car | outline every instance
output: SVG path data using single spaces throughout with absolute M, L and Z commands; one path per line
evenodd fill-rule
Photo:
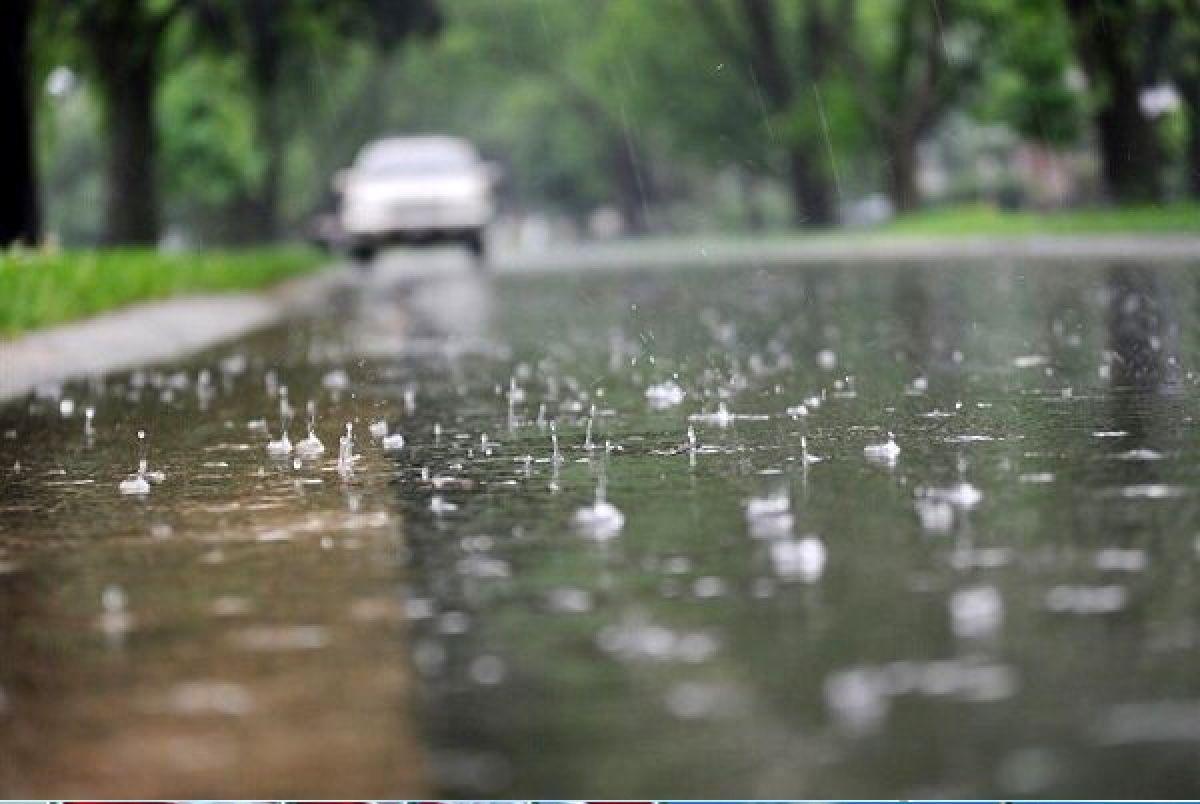
M 493 194 L 499 172 L 494 164 L 483 161 L 471 142 L 452 136 L 387 137 L 365 145 L 350 168 L 337 172 L 333 187 L 339 198 L 337 221 L 340 238 L 354 259 L 368 264 L 381 247 L 396 244 L 420 245 L 450 242 L 462 243 L 479 263 L 485 258 L 485 230 L 495 213 Z

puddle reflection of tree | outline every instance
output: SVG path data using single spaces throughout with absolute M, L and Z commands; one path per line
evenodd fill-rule
M 1096 429 L 1127 433 L 1118 439 L 1105 438 L 1093 439 L 1104 486 L 1115 488 L 1150 488 L 1169 482 L 1177 463 L 1170 454 L 1179 442 L 1181 381 L 1179 365 L 1179 305 L 1173 297 L 1181 290 L 1166 267 L 1116 262 L 1108 267 L 1105 279 L 1105 316 L 1108 356 L 1107 420 Z M 1173 527 L 1161 518 L 1179 515 L 1175 506 L 1102 505 L 1092 514 L 1094 531 L 1109 543 L 1156 550 L 1158 534 Z M 1145 450 L 1141 459 L 1134 450 Z
M 1113 428 L 1129 432 L 1130 441 L 1140 447 L 1149 447 L 1162 440 L 1173 423 L 1171 413 L 1175 408 L 1173 402 L 1182 390 L 1178 354 L 1179 326 L 1168 288 L 1169 279 L 1160 268 L 1138 264 L 1118 263 L 1109 267 L 1106 280 L 1108 345 L 1112 355 L 1108 365 Z

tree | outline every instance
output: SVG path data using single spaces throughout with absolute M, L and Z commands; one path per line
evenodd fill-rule
M 760 97 L 765 112 L 773 118 L 772 129 L 778 133 L 787 162 L 787 183 L 793 199 L 795 220 L 799 225 L 820 226 L 834 223 L 836 216 L 832 183 L 826 160 L 829 133 L 822 119 L 820 86 L 833 62 L 832 46 L 836 25 L 828 2 L 812 0 L 784 15 L 772 0 L 739 0 L 734 5 L 707 0 L 701 0 L 690 6 L 718 48 L 734 66 L 733 74 L 743 76 L 743 92 L 749 97 Z M 798 42 L 798 48 L 788 47 L 788 42 Z
M 343 49 L 351 39 L 369 42 L 381 52 L 394 48 L 412 35 L 431 36 L 441 28 L 441 17 L 433 0 L 410 0 L 400 3 L 383 0 L 345 0 L 339 3 L 314 3 L 303 0 L 206 0 L 201 7 L 201 31 L 212 41 L 243 55 L 263 170 L 256 186 L 250 188 L 244 212 L 248 217 L 247 228 L 261 239 L 271 239 L 279 235 L 279 205 L 288 129 L 305 123 L 302 119 L 286 120 L 287 108 L 298 108 L 303 116 L 312 112 L 304 103 L 288 103 L 287 90 L 312 77 L 313 66 L 310 54 L 319 45 L 329 45 L 329 49 Z
M 1098 139 L 1103 175 L 1109 195 L 1116 202 L 1141 202 L 1158 200 L 1161 196 L 1160 147 L 1154 126 L 1143 113 L 1140 105 L 1141 47 L 1145 16 L 1142 4 L 1131 0 L 1065 0 L 1077 56 L 1092 89 L 1092 117 Z
M 237 209 L 238 231 L 269 239 L 277 234 L 284 153 L 289 135 L 304 119 L 286 120 L 287 91 L 311 76 L 311 46 L 329 41 L 342 48 L 352 38 L 368 39 L 386 48 L 413 32 L 427 33 L 437 28 L 438 18 L 433 1 L 345 0 L 333 4 L 289 0 L 58 0 L 58 18 L 78 39 L 101 99 L 106 135 L 106 164 L 105 241 L 116 244 L 152 244 L 158 240 L 161 226 L 159 95 L 161 81 L 176 65 L 170 64 L 165 45 L 183 17 L 192 22 L 182 32 L 194 48 L 196 35 L 222 46 L 221 52 L 242 55 L 256 135 L 255 149 L 261 151 L 261 170 L 254 171 L 253 185 L 231 202 Z M 293 105 L 309 114 L 305 102 Z M 203 113 L 203 102 L 192 111 Z
M 972 7 L 949 0 L 903 0 L 897 3 L 871 3 L 869 10 L 877 18 L 866 17 L 852 0 L 842 5 L 846 18 L 836 28 L 840 33 L 838 52 L 852 76 L 867 124 L 880 138 L 886 161 L 886 187 L 895 210 L 903 212 L 914 209 L 919 202 L 916 178 L 918 144 L 928 135 L 949 109 L 957 105 L 978 77 L 980 27 L 971 16 Z
M 1006 124 L 1024 138 L 1047 145 L 1066 146 L 1078 143 L 1085 123 L 1081 92 L 1069 80 L 1074 64 L 1070 26 L 1061 0 L 1025 0 L 1017 7 L 1007 0 L 992 0 L 986 11 L 990 24 L 989 45 L 982 55 L 983 83 L 981 97 L 972 111 L 985 120 Z
M 30 95 L 31 76 L 29 42 L 34 0 L 12 0 L 0 16 L 0 95 L 9 106 L 9 123 L 0 127 L 0 152 L 5 156 L 0 162 L 0 249 L 14 242 L 33 245 L 40 239 L 40 220 L 38 208 L 33 138 L 33 106 Z
M 1173 35 L 1168 54 L 1169 72 L 1180 92 L 1187 124 L 1186 154 L 1187 190 L 1192 197 L 1200 199 L 1200 0 L 1175 0 L 1167 7 L 1172 16 Z
M 628 98 L 629 66 L 620 53 L 610 49 L 606 39 L 613 3 L 550 3 L 526 0 L 498 4 L 490 2 L 460 2 L 452 5 L 451 34 L 444 39 L 439 70 L 423 78 L 438 85 L 415 88 L 426 108 L 414 111 L 410 123 L 438 124 L 477 134 L 483 144 L 498 143 L 516 163 L 513 179 L 518 188 L 581 217 L 598 204 L 615 203 L 630 233 L 644 233 L 651 226 L 647 216 L 656 197 L 657 187 L 640 122 Z
M 77 0 L 68 4 L 59 0 L 61 19 L 79 36 L 101 98 L 106 136 L 105 240 L 111 244 L 155 244 L 159 238 L 161 222 L 157 178 L 158 140 L 156 128 L 156 107 L 162 52 L 168 30 L 189 4 L 184 0 L 161 2 L 150 0 Z

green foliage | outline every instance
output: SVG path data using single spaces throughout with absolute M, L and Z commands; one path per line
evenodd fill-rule
M 193 209 L 216 208 L 235 201 L 260 179 L 264 168 L 264 155 L 256 147 L 252 101 L 240 90 L 244 75 L 235 61 L 202 55 L 187 60 L 168 73 L 161 89 L 159 123 L 164 132 L 162 169 L 166 194 Z
M 52 253 L 13 251 L 0 255 L 0 334 L 11 334 L 72 320 L 132 303 L 191 293 L 220 293 L 259 288 L 293 276 L 311 272 L 327 261 L 321 254 L 303 249 L 280 248 L 233 252 L 219 251 L 171 254 L 136 249 Z
M 1024 0 L 1016 4 L 1003 0 L 993 0 L 984 7 L 993 39 L 986 53 L 985 86 L 977 109 L 982 119 L 1006 123 L 1023 136 L 1042 143 L 1063 146 L 1078 142 L 1083 129 L 1084 97 L 1080 87 L 1071 87 L 1070 78 L 1073 65 L 1071 34 L 1062 3 L 1058 0 Z
M 1022 138 L 1063 149 L 1088 147 L 1089 106 L 1102 88 L 1083 89 L 1063 0 L 822 0 L 768 2 L 790 93 L 782 101 L 769 93 L 749 32 L 748 5 L 737 0 L 582 0 L 456 0 L 442 3 L 371 0 L 319 3 L 302 0 L 183 0 L 163 44 L 158 101 L 160 179 L 171 228 L 198 242 L 227 233 L 250 210 L 272 204 L 290 232 L 330 199 L 329 180 L 368 139 L 389 134 L 445 131 L 469 137 L 505 168 L 508 207 L 564 213 L 579 221 L 601 204 L 634 210 L 648 196 L 655 223 L 722 220 L 762 225 L 761 209 L 731 216 L 730 208 L 770 198 L 773 212 L 790 188 L 789 165 L 800 154 L 817 181 L 834 182 L 839 201 L 850 201 L 892 186 L 899 164 L 915 163 L 916 145 L 944 135 L 952 118 L 1002 126 Z M 66 62 L 84 78 L 80 90 L 68 98 L 42 99 L 39 146 L 50 227 L 70 243 L 94 243 L 100 231 L 103 121 L 99 80 L 78 34 L 80 20 L 109 8 L 99 0 L 48 0 L 36 35 L 38 71 Z M 1200 98 L 1200 8 L 1194 0 L 1105 0 L 1109 13 L 1139 14 L 1141 32 L 1150 16 L 1168 8 L 1173 21 L 1155 81 L 1168 77 Z M 1156 124 L 1182 192 L 1184 154 L 1200 115 L 1169 115 Z M 177 5 L 166 0 L 131 0 L 153 21 Z M 1153 40 L 1138 33 L 1127 45 L 1145 50 Z
M 102 156 L 102 143 L 97 140 L 95 132 L 100 126 L 100 113 L 92 96 L 86 92 L 76 91 L 61 98 L 47 100 L 47 109 L 53 112 L 38 115 L 38 158 L 44 203 L 45 229 L 70 243 L 92 244 L 99 241 L 103 225 L 102 182 L 99 167 Z

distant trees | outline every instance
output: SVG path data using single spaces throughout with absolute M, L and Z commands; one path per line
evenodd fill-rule
M 815 0 L 791 8 L 792 13 L 784 15 L 773 0 L 739 0 L 733 4 L 703 1 L 694 4 L 691 9 L 724 57 L 734 65 L 734 74 L 742 78 L 741 92 L 760 98 L 763 113 L 772 116 L 786 155 L 788 187 L 792 198 L 797 224 L 825 226 L 836 221 L 835 196 L 826 140 L 831 135 L 821 121 L 820 84 L 834 63 L 836 35 L 835 9 L 838 4 Z
M 312 109 L 290 102 L 284 91 L 299 79 L 305 82 L 319 80 L 311 54 L 318 47 L 341 48 L 351 39 L 368 43 L 384 52 L 413 35 L 430 36 L 438 31 L 442 20 L 433 0 L 344 0 L 317 4 L 306 0 L 201 0 L 199 32 L 231 54 L 240 54 L 244 59 L 247 88 L 263 167 L 255 184 L 247 189 L 242 209 L 244 230 L 252 239 L 269 240 L 279 236 L 279 204 L 289 123 L 302 126 L 304 116 L 314 114 Z
M 315 206 L 331 175 L 365 139 L 391 131 L 447 130 L 466 135 L 509 166 L 507 190 L 533 207 L 555 209 L 583 224 L 597 207 L 615 206 L 630 233 L 674 225 L 831 224 L 847 203 L 882 190 L 901 213 L 921 204 L 918 157 L 926 143 L 946 144 L 947 123 L 982 132 L 980 125 L 1001 124 L 1000 136 L 1053 148 L 1095 148 L 1104 189 L 1113 202 L 1143 202 L 1189 193 L 1200 199 L 1200 0 L 701 0 L 601 0 L 573 3 L 544 0 L 403 0 L 11 0 L 0 18 L 0 88 L 14 123 L 2 128 L 4 179 L 0 188 L 0 242 L 37 240 L 39 226 L 32 131 L 40 106 L 41 151 L 54 229 L 112 243 L 156 243 L 169 220 L 185 237 L 239 241 L 277 238 Z M 52 98 L 35 91 L 48 67 L 65 63 L 81 76 L 81 92 Z M 1178 91 L 1181 107 L 1160 113 L 1141 105 L 1146 88 L 1168 82 Z M 416 38 L 430 39 L 420 47 L 396 48 Z
M 1192 197 L 1200 199 L 1200 0 L 1174 0 L 1167 5 L 1175 35 L 1166 53 L 1167 73 L 1177 86 L 1182 99 L 1187 127 L 1186 153 L 1187 165 L 1187 189 Z
M 242 57 L 264 168 L 246 206 L 251 228 L 266 239 L 278 234 L 277 211 L 286 130 L 282 121 L 281 79 L 285 68 L 306 74 L 304 48 L 320 37 L 359 37 L 388 46 L 411 33 L 435 31 L 439 20 L 433 0 L 416 0 L 400 3 L 383 0 L 344 0 L 327 3 L 310 3 L 293 0 L 53 0 L 45 5 L 60 29 L 71 38 L 94 85 L 103 113 L 106 157 L 105 164 L 104 240 L 113 244 L 154 244 L 161 236 L 162 218 L 159 179 L 160 144 L 158 95 L 165 73 L 164 52 L 170 35 L 187 20 L 187 33 L 225 46 L 228 53 Z
M 612 37 L 612 5 L 606 3 L 466 2 L 455 4 L 453 24 L 459 27 L 459 37 L 452 44 L 466 61 L 466 70 L 449 77 L 448 95 L 459 98 L 463 108 L 477 118 L 484 104 L 499 118 L 479 126 L 485 142 L 502 139 L 519 162 L 516 181 L 578 215 L 606 199 L 617 207 L 628 231 L 639 234 L 650 229 L 648 210 L 656 201 L 657 186 L 638 111 L 628 95 L 637 76 L 621 41 Z
M 771 152 L 781 151 L 782 174 L 792 198 L 796 223 L 823 226 L 837 219 L 837 148 L 858 154 L 877 149 L 883 160 L 882 180 L 893 205 L 901 211 L 916 207 L 917 145 L 973 87 L 979 76 L 980 13 L 969 4 L 946 0 L 873 0 L 868 4 L 847 0 L 782 3 L 775 0 L 703 0 L 656 7 L 655 11 L 672 19 L 673 29 L 658 32 L 678 40 L 690 26 L 701 33 L 701 43 L 688 55 L 666 53 L 653 42 L 641 42 L 643 52 L 629 57 L 654 66 L 669 86 L 687 85 L 697 109 L 671 108 L 672 120 L 665 123 L 675 140 L 708 159 L 722 149 L 769 174 L 774 168 Z M 766 137 L 746 137 L 765 125 Z M 706 75 L 706 86 L 696 86 L 695 75 Z M 653 102 L 644 104 L 643 111 L 652 115 Z
M 880 139 L 884 151 L 887 193 L 895 209 L 903 213 L 917 208 L 919 200 L 917 184 L 917 148 L 950 109 L 962 100 L 980 76 L 983 31 L 977 8 L 951 0 L 907 0 L 887 7 L 886 12 L 874 25 L 848 10 L 842 30 L 846 39 L 837 54 L 852 77 L 862 113 L 870 130 Z M 844 9 L 855 8 L 854 0 L 847 0 Z
M 1130 0 L 1065 0 L 1074 36 L 1075 48 L 1080 64 L 1087 75 L 1093 95 L 1093 116 L 1106 186 L 1113 199 L 1120 202 L 1153 201 L 1161 197 L 1161 156 L 1157 133 L 1139 105 L 1144 75 L 1142 59 L 1147 52 L 1146 14 L 1141 4 Z
M 139 0 L 77 0 L 58 9 L 62 20 L 78 36 L 97 87 L 103 109 L 106 143 L 105 241 L 115 244 L 156 244 L 161 225 L 157 172 L 159 145 L 156 126 L 157 91 L 161 73 L 162 51 L 169 27 L 188 6 L 186 0 L 162 3 Z
M 7 108 L 7 122 L 0 127 L 0 249 L 16 242 L 33 246 L 41 237 L 38 205 L 33 140 L 33 103 L 30 96 L 32 79 L 30 65 L 29 42 L 34 0 L 10 0 L 0 18 L 0 96 Z

